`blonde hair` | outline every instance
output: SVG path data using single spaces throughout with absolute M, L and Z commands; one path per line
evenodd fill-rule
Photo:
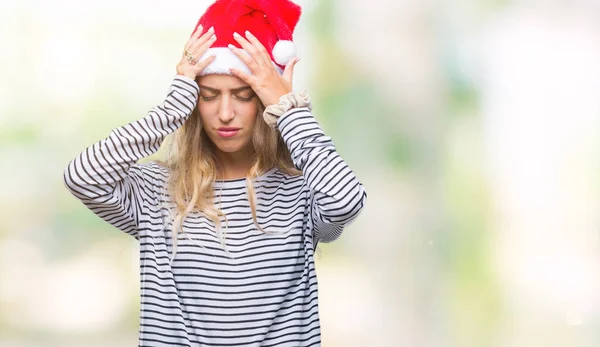
M 170 170 L 167 191 L 175 205 L 170 217 L 173 221 L 172 234 L 172 262 L 177 252 L 177 241 L 179 233 L 183 233 L 183 222 L 189 214 L 198 212 L 203 214 L 214 223 L 217 236 L 225 252 L 230 256 L 226 246 L 226 238 L 227 218 L 224 212 L 216 207 L 213 202 L 213 184 L 217 178 L 217 172 L 219 164 L 216 158 L 216 149 L 203 127 L 198 107 L 195 107 L 187 121 L 174 134 L 169 144 L 165 160 L 160 162 Z M 256 212 L 256 197 L 254 183 L 256 178 L 272 168 L 277 168 L 291 175 L 297 175 L 302 173 L 295 168 L 288 150 L 277 130 L 267 125 L 262 116 L 264 106 L 259 102 L 252 140 L 254 150 L 253 163 L 246 176 L 246 185 L 248 189 L 248 198 L 254 223 L 259 230 L 265 232 L 258 224 Z M 225 221 L 225 230 L 221 226 L 221 216 Z M 186 234 L 189 240 L 193 240 Z

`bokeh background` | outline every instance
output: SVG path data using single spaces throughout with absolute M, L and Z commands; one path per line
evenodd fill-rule
M 307 89 L 313 97 L 314 114 L 367 189 L 369 197 L 365 211 L 337 242 L 322 246 L 318 260 L 323 346 L 500 347 L 600 347 L 600 0 L 469 0 L 465 1 L 381 0 L 304 0 L 304 12 L 295 35 L 302 61 L 296 67 L 295 89 Z M 62 1 L 8 0 L 0 4 L 0 346 L 134 346 L 137 342 L 139 299 L 137 242 L 97 218 L 63 188 L 62 171 L 66 164 L 87 146 L 107 136 L 112 129 L 139 118 L 164 98 L 186 39 L 210 1 Z

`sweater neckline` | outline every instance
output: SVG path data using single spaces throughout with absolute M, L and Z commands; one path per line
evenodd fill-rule
M 213 187 L 218 188 L 238 188 L 246 186 L 246 178 L 226 179 L 218 179 L 213 182 Z M 260 181 L 267 177 L 276 171 L 277 171 L 277 167 L 273 167 L 257 177 L 256 181 Z

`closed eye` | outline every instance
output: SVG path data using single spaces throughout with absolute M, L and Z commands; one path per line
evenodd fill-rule
M 243 102 L 249 102 L 253 100 L 256 95 L 254 94 L 253 94 L 248 97 L 246 97 L 239 95 L 234 96 L 239 100 Z
M 214 100 L 218 97 L 216 95 L 212 96 L 208 96 L 200 95 L 201 99 L 204 101 L 209 101 Z

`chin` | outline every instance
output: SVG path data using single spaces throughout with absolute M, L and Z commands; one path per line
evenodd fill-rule
M 233 153 L 241 151 L 243 148 L 242 146 L 228 145 L 218 145 L 216 146 L 219 151 L 227 153 Z
M 221 140 L 219 141 L 214 142 L 217 149 L 222 152 L 229 153 L 234 153 L 242 151 L 250 144 L 245 144 L 240 141 L 225 141 Z

